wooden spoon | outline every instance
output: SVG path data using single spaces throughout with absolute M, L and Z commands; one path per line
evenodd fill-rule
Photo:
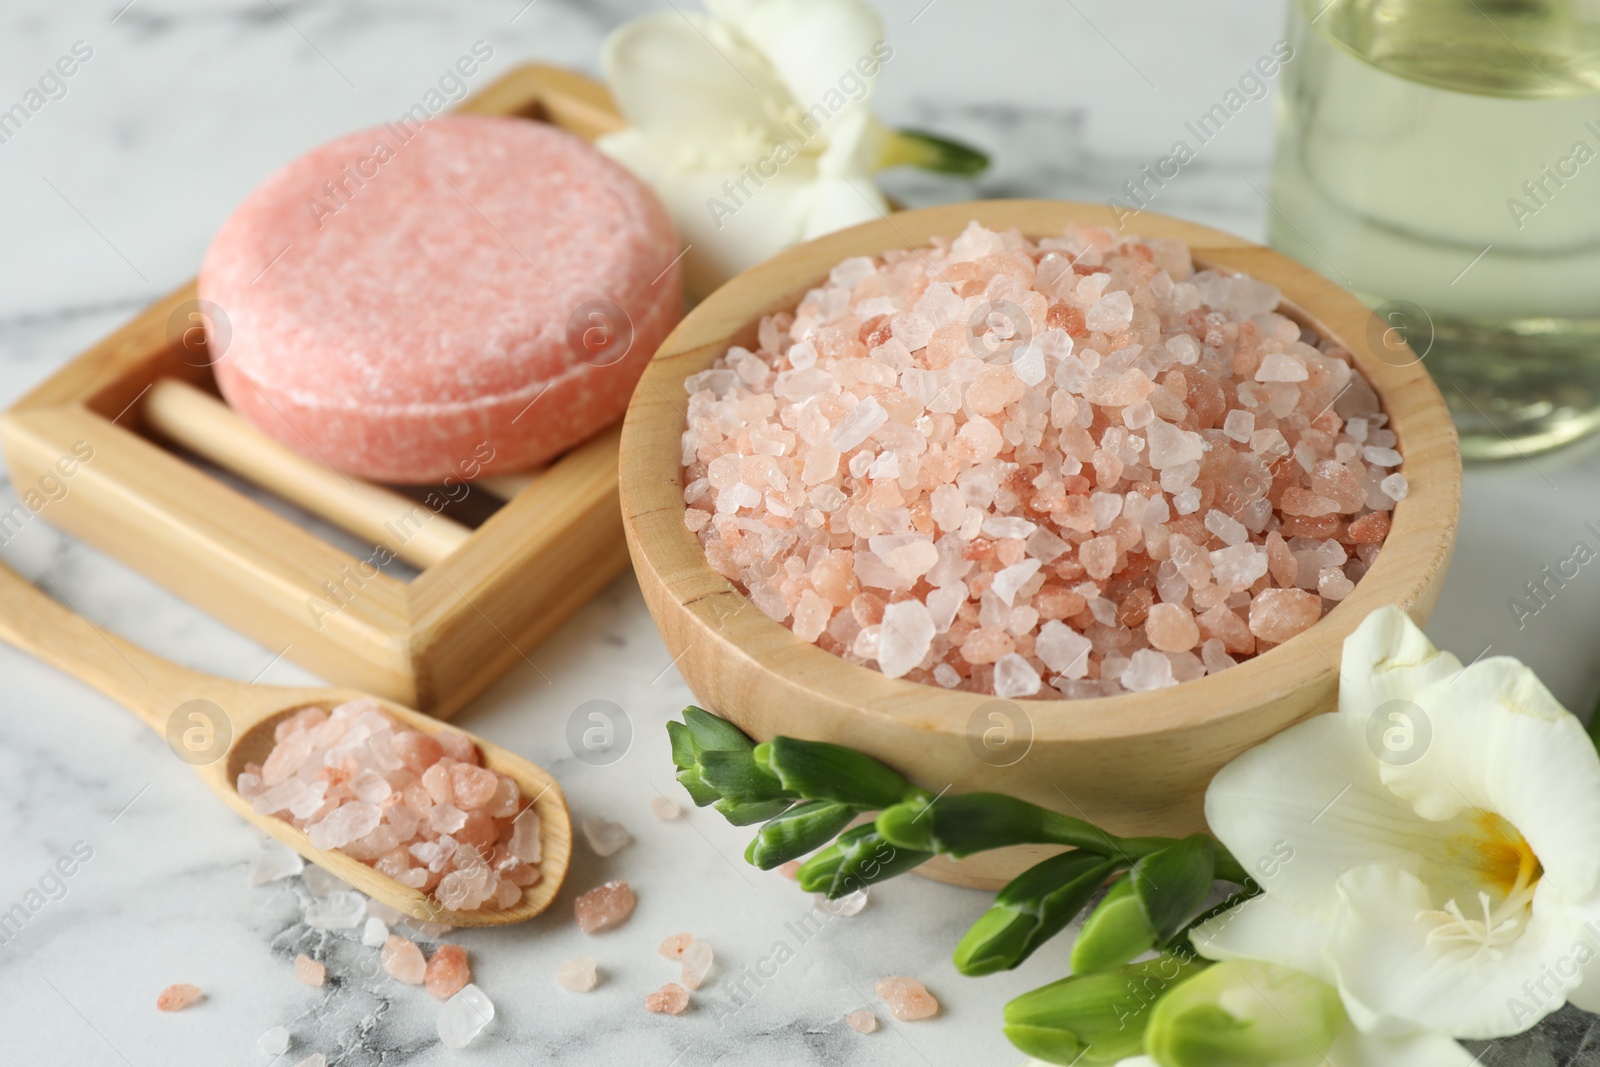
M 9 569 L 0 564 L 0 639 L 35 655 L 118 701 L 154 729 L 224 802 L 250 822 L 363 893 L 420 920 L 457 926 L 494 926 L 524 921 L 547 909 L 562 885 L 571 857 L 571 823 L 561 789 L 546 771 L 514 754 L 475 737 L 485 766 L 515 780 L 541 820 L 541 880 L 526 889 L 520 904 L 504 909 L 453 910 L 342 852 L 315 848 L 305 833 L 275 816 L 257 814 L 234 786 L 247 762 L 262 763 L 273 746 L 275 724 L 299 709 L 313 705 L 328 708 L 356 699 L 374 700 L 405 726 L 434 736 L 453 729 L 405 706 L 353 690 L 259 686 L 218 678 L 175 665 L 105 631 L 53 601 Z

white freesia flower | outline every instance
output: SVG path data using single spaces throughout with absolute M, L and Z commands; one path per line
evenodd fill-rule
M 1526 667 L 1510 658 L 1490 658 L 1463 668 L 1454 656 L 1437 651 L 1399 609 L 1385 608 L 1367 618 L 1344 646 L 1338 711 L 1288 729 L 1224 767 L 1207 792 L 1206 812 L 1211 828 L 1248 870 L 1259 872 L 1265 893 L 1196 930 L 1195 945 L 1208 958 L 1264 960 L 1300 970 L 1336 987 L 1358 1036 L 1390 1042 L 1392 1056 L 1348 1061 L 1375 1064 L 1471 1063 L 1462 1050 L 1435 1035 L 1485 1039 L 1522 1032 L 1569 1000 L 1589 1010 L 1600 1008 L 1600 964 L 1586 968 L 1600 953 L 1600 759 L 1579 721 L 1561 706 Z
M 629 128 L 599 139 L 599 147 L 639 175 L 662 197 L 686 247 L 685 276 L 690 293 L 701 297 L 730 276 L 794 243 L 882 215 L 888 206 L 872 179 L 891 134 L 872 116 L 870 105 L 879 68 L 893 56 L 876 13 L 860 0 L 706 0 L 711 14 L 666 12 L 648 15 L 621 26 L 604 43 L 602 69 Z

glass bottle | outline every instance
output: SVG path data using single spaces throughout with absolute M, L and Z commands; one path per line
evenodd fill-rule
M 1455 417 L 1465 457 L 1487 459 L 1528 454 L 1563 444 L 1600 427 L 1600 0 L 1290 0 L 1289 39 L 1294 55 L 1285 66 L 1269 212 L 1269 243 L 1356 292 L 1377 310 L 1372 339 L 1382 355 L 1403 337 L 1430 369 Z

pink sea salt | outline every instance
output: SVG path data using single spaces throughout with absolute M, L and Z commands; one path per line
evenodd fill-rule
M 689 1005 L 689 993 L 677 983 L 668 983 L 659 990 L 646 996 L 646 1009 L 652 1013 L 681 1014 Z
M 793 308 L 763 318 L 753 348 L 738 346 L 685 383 L 689 397 L 682 449 L 685 519 L 713 568 L 739 585 L 758 609 L 831 653 L 919 683 L 1015 698 L 1091 697 L 1178 684 L 1227 668 L 1302 631 L 1353 590 L 1390 530 L 1390 513 L 1408 494 L 1399 442 L 1373 391 L 1340 347 L 1277 312 L 1278 290 L 1246 276 L 1196 270 L 1183 243 L 1078 227 L 1037 241 L 972 225 L 958 237 L 842 264 Z
M 204 993 L 197 987 L 191 984 L 179 983 L 167 987 L 159 994 L 156 1007 L 163 1012 L 176 1012 L 184 1009 L 204 998 Z
M 430 993 L 440 999 L 448 999 L 467 985 L 471 979 L 470 968 L 465 950 L 459 945 L 446 943 L 439 946 L 428 961 L 424 973 L 424 981 Z
M 275 815 L 306 831 L 314 847 L 340 850 L 409 888 L 431 893 L 440 904 L 453 910 L 512 907 L 522 899 L 522 889 L 539 881 L 539 822 L 514 780 L 482 766 L 482 757 L 470 736 L 448 729 L 432 737 L 404 727 L 373 700 L 356 700 L 327 710 L 303 708 L 276 725 L 274 746 L 261 766 L 247 765 L 236 784 L 258 813 Z
M 627 882 L 618 880 L 605 883 L 580 895 L 575 902 L 575 918 L 580 928 L 586 933 L 594 933 L 620 925 L 630 916 L 637 901 Z
M 878 1020 L 876 1014 L 869 1009 L 860 1009 L 849 1013 L 845 1017 L 845 1022 L 855 1031 L 862 1034 L 871 1034 L 878 1028 Z
M 939 1011 L 939 1003 L 920 981 L 901 976 L 892 976 L 881 979 L 876 983 L 875 991 L 888 1007 L 895 1018 L 902 1021 L 915 1021 L 933 1017 Z
M 395 979 L 407 984 L 420 985 L 425 981 L 426 965 L 421 950 L 414 942 L 395 934 L 390 934 L 384 944 L 380 956 L 382 966 Z
M 296 956 L 295 965 L 295 972 L 297 980 L 308 986 L 317 987 L 324 985 L 326 978 L 326 966 L 320 962 L 314 960 L 303 954 Z

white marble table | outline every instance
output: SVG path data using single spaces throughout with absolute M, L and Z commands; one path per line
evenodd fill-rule
M 850 1064 L 961 1065 L 1017 1062 L 996 1025 L 1003 1001 L 1065 972 L 1059 944 L 1014 973 L 975 980 L 954 973 L 948 951 L 987 898 L 908 877 L 876 889 L 864 913 L 801 930 L 811 901 L 782 877 L 757 873 L 739 859 L 746 836 L 705 811 L 662 825 L 647 812 L 656 789 L 676 797 L 662 723 L 690 698 L 627 576 L 461 715 L 462 724 L 545 765 L 562 779 L 576 814 L 596 813 L 628 824 L 640 841 L 607 861 L 579 849 L 570 887 L 625 877 L 639 890 L 639 910 L 622 930 L 588 940 L 569 922 L 571 888 L 548 917 L 505 932 L 459 934 L 499 1014 L 492 1030 L 462 1054 L 445 1051 L 433 1036 L 437 1004 L 421 991 L 371 979 L 370 949 L 302 924 L 298 879 L 252 889 L 246 876 L 257 838 L 203 789 L 158 739 L 106 700 L 30 659 L 0 647 L 0 911 L 21 900 L 63 853 L 93 850 L 64 888 L 0 948 L 0 1045 L 9 1064 L 267 1064 L 255 1038 L 277 1024 L 294 1031 L 286 1065 L 319 1050 L 334 1064 Z M 634 0 L 414 0 L 406 4 L 277 0 L 109 0 L 99 3 L 8 0 L 0 17 L 0 108 L 81 40 L 94 55 L 0 152 L 0 405 L 15 397 L 137 309 L 191 275 L 214 228 L 264 173 L 320 140 L 398 115 L 479 38 L 495 48 L 484 80 L 534 58 L 592 69 L 603 33 L 647 4 Z M 1248 0 L 1198 5 L 1165 2 L 1010 0 L 976 9 L 957 0 L 883 2 L 896 54 L 881 80 L 881 113 L 892 122 L 942 129 L 990 148 L 998 164 L 977 184 L 909 176 L 890 185 L 913 204 L 980 196 L 1037 195 L 1099 200 L 1167 150 L 1189 112 L 1221 92 L 1280 36 L 1281 6 Z M 1572 707 L 1594 701 L 1600 641 L 1600 574 L 1582 573 L 1520 630 L 1506 601 L 1580 539 L 1600 542 L 1584 525 L 1600 518 L 1600 461 L 1583 445 L 1560 455 L 1470 472 L 1457 561 L 1431 632 L 1467 659 L 1485 649 L 1524 657 Z M 113 562 L 52 530 L 45 514 L 0 548 L 0 560 L 56 590 L 96 622 L 179 661 L 236 678 L 295 683 L 309 676 Z M 1251 104 L 1152 205 L 1259 238 L 1271 131 L 1271 103 Z M 642 996 L 674 976 L 653 947 L 677 930 L 692 930 L 718 947 L 719 966 L 696 1011 L 676 1019 L 645 1014 Z M 940 1018 L 861 1038 L 840 1023 L 886 972 L 920 976 L 946 1005 Z M 623 760 L 600 768 L 574 760 L 563 739 L 567 715 L 586 699 L 612 700 L 630 715 L 636 739 Z M 599 956 L 604 983 L 584 997 L 554 987 L 555 965 L 580 951 Z M 181 980 L 208 990 L 204 1007 L 171 1017 L 153 1010 L 157 991 Z M 765 984 L 736 999 L 734 982 L 783 941 L 794 954 Z M 327 956 L 334 981 L 319 991 L 295 983 L 290 962 L 300 950 Z M 1483 1062 L 1570 1062 L 1587 1028 L 1577 1019 L 1560 1055 L 1489 1053 Z M 14 503 L 14 488 L 0 484 L 0 510 Z

